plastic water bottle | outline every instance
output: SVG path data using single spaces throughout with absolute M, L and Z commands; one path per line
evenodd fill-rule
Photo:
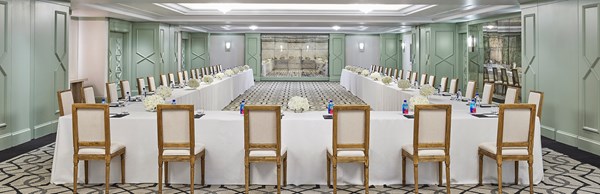
M 101 104 L 106 104 L 106 99 L 104 98 L 102 98 Z
M 240 105 L 240 114 L 244 115 L 242 114 L 244 114 L 245 100 L 242 100 L 241 104 Z
M 328 110 L 328 114 L 333 114 L 333 110 L 334 106 L 333 100 L 329 100 L 328 107 L 327 105 Z
M 478 93 L 478 91 L 475 96 L 475 101 L 476 105 L 475 103 L 476 106 L 480 104 L 481 100 L 480 102 L 480 97 Z
M 472 101 L 471 99 L 470 106 L 470 113 L 476 113 L 476 102 L 474 98 Z
M 461 99 L 462 95 L 461 89 L 458 89 L 457 93 L 456 94 L 456 99 L 459 100 Z
M 172 105 L 176 105 L 176 100 L 174 98 L 171 103 Z
M 409 106 L 407 102 L 407 100 L 404 100 L 403 104 L 402 105 L 402 111 L 404 115 L 408 115 L 409 113 Z

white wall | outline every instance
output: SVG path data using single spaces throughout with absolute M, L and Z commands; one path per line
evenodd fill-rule
M 245 37 L 243 34 L 237 34 L 233 35 L 210 35 L 209 50 L 210 61 L 210 65 L 217 65 L 221 64 L 223 67 L 225 69 L 237 66 L 244 65 L 244 61 Z M 225 52 L 225 42 L 231 42 L 231 48 L 229 52 Z
M 380 39 L 379 35 L 346 35 L 346 57 L 345 59 L 346 65 L 358 66 L 366 68 L 370 68 L 371 65 L 378 65 L 380 62 Z M 360 42 L 364 42 L 365 46 L 364 52 L 360 52 L 358 46 Z
M 402 58 L 403 62 L 402 68 L 404 71 L 404 72 L 408 71 L 412 71 L 412 64 L 410 60 L 411 51 L 410 53 L 410 47 L 412 43 L 412 37 L 411 33 L 404 33 L 402 37 L 402 41 L 405 45 L 405 48 L 402 54 Z
M 76 18 L 72 20 L 71 24 L 76 24 L 71 26 L 71 40 L 77 42 L 70 45 L 77 45 L 76 49 L 70 49 L 70 59 L 76 59 L 76 61 L 70 61 L 70 72 L 76 71 L 78 76 L 70 76 L 70 79 L 79 79 L 86 78 L 89 80 L 83 84 L 88 85 L 93 85 L 95 96 L 105 96 L 105 83 L 107 82 L 108 68 L 108 24 L 107 18 L 83 19 Z

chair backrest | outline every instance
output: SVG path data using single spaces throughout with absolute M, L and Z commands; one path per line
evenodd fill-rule
M 428 80 L 428 84 L 431 86 L 436 87 L 435 84 L 435 75 L 430 75 Z
M 219 63 L 218 68 L 219 72 L 222 72 L 223 71 L 221 63 L 220 65 Z
M 383 66 L 378 66 L 378 71 L 379 73 L 383 73 Z
M 492 76 L 494 81 L 499 81 L 498 76 L 498 72 L 496 67 L 493 67 L 492 70 Z
M 500 156 L 502 152 L 502 148 L 507 147 L 527 147 L 530 155 L 532 153 L 533 145 L 533 140 L 535 120 L 535 114 L 536 104 L 501 104 L 499 108 L 498 130 L 497 137 L 497 152 Z
M 74 100 L 73 95 L 71 90 L 63 90 L 65 91 L 61 91 L 57 92 L 57 96 L 59 108 L 59 115 L 62 116 L 71 114 L 71 105 L 75 104 L 74 103 Z
M 451 79 L 449 88 L 448 92 L 451 94 L 456 94 L 458 89 L 458 79 Z
M 399 78 L 398 77 L 399 70 L 397 69 L 393 69 L 391 72 L 390 76 L 395 79 Z
M 258 148 L 267 149 L 275 149 L 278 157 L 279 156 L 281 147 L 281 106 L 264 106 L 248 105 L 244 107 L 244 141 L 246 157 L 249 153 L 250 149 Z
M 115 83 L 106 83 L 106 87 L 107 103 L 117 102 L 118 101 L 117 84 Z
M 191 75 L 192 79 L 199 79 L 197 73 L 198 72 L 194 69 L 191 70 Z
M 482 97 L 481 102 L 483 104 L 490 104 L 492 103 L 492 99 L 494 90 L 494 84 L 492 83 L 485 83 L 484 85 Z
M 528 104 L 535 104 L 537 109 L 536 108 L 537 115 L 541 120 L 542 116 L 542 111 L 544 95 L 543 92 L 537 91 L 530 91 L 529 93 L 528 100 Z
M 120 83 L 121 91 L 121 95 L 124 99 L 127 95 L 127 94 L 132 95 L 129 81 L 127 80 L 121 80 Z
M 185 81 L 189 81 L 190 75 L 189 77 L 189 73 L 186 69 L 184 72 L 183 70 L 183 77 Z
M 194 70 L 196 71 L 196 73 L 197 79 L 201 79 L 202 75 L 201 70 L 199 69 Z
M 467 99 L 471 99 L 475 97 L 476 87 L 476 82 L 474 81 L 469 81 L 467 85 L 466 92 L 465 91 L 465 96 Z
M 138 94 L 141 95 L 142 95 L 144 90 L 148 91 L 146 90 L 149 88 L 147 88 L 145 79 L 143 77 L 141 78 L 137 78 L 137 86 Z
M 452 109 L 450 105 L 435 104 L 437 105 L 415 105 L 414 120 L 414 127 L 413 140 L 414 154 L 417 155 L 419 149 L 429 149 L 442 148 L 446 150 L 445 154 L 449 155 L 451 120 L 451 115 Z
M 157 106 L 158 143 L 159 155 L 162 155 L 162 151 L 165 149 L 189 149 L 190 155 L 194 154 L 195 141 L 194 118 L 194 105 L 164 105 L 162 104 Z
M 201 69 L 202 75 L 203 76 L 207 75 L 209 73 L 206 71 L 206 67 L 202 67 Z
M 410 83 L 412 84 L 416 82 L 417 76 L 417 72 L 412 72 L 412 74 L 410 76 Z
M 404 74 L 403 70 L 396 70 L 396 75 L 395 75 L 398 80 L 404 79 L 404 77 L 403 72 Z
M 370 126 L 370 107 L 367 105 L 335 105 L 333 112 L 333 156 L 337 155 L 337 149 L 363 149 L 365 153 L 365 156 L 368 155 Z
M 180 71 L 180 72 L 177 73 L 178 77 L 178 83 L 181 84 L 185 82 L 184 73 Z
M 78 153 L 79 147 L 103 147 L 105 150 L 105 155 L 109 155 L 111 142 L 110 137 L 110 131 L 109 108 L 108 104 L 75 104 L 72 106 L 73 116 L 72 120 L 74 153 Z
M 501 79 L 502 83 L 506 84 L 510 83 L 508 81 L 508 77 L 507 72 L 505 68 L 502 68 L 501 71 Z
M 425 73 L 421 74 L 421 76 L 419 82 L 419 86 L 422 86 L 426 84 L 427 78 L 427 74 L 423 74 Z
M 387 76 L 391 75 L 390 74 L 390 68 L 388 68 L 386 67 L 384 71 L 384 74 Z
M 147 88 L 149 92 L 154 92 L 156 89 L 155 81 L 153 76 L 151 76 L 147 78 L 148 84 L 148 88 Z
M 84 99 L 85 103 L 90 104 L 95 104 L 95 97 L 94 90 L 92 86 L 87 86 L 89 87 L 84 87 L 83 92 L 84 90 Z
M 484 67 L 483 68 L 483 81 L 485 82 L 489 82 L 490 80 L 488 68 Z
M 169 78 L 168 82 L 169 81 L 168 83 L 175 83 L 176 82 L 175 77 L 173 73 L 170 73 L 168 74 Z
M 161 75 L 160 76 L 160 85 L 165 86 L 169 86 L 170 83 L 168 78 L 167 75 L 163 75 L 165 74 Z
M 519 75 L 518 70 L 516 69 L 512 69 L 511 72 L 512 72 L 513 86 L 518 87 L 520 86 Z
M 504 104 L 514 104 L 516 103 L 518 99 L 519 91 L 521 89 L 514 87 L 507 87 Z
M 441 84 L 440 91 L 442 92 L 446 92 L 448 79 L 447 77 L 442 77 L 440 81 L 440 86 Z
M 375 65 L 371 65 L 371 69 L 370 70 L 371 72 L 375 71 L 376 66 Z

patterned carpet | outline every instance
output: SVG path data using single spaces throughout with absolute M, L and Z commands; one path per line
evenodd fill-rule
M 257 104 L 282 105 L 282 109 L 287 110 L 287 104 L 289 99 L 294 96 L 306 97 L 310 103 L 310 111 L 325 111 L 329 99 L 333 99 L 335 104 L 365 104 L 362 100 L 344 89 L 339 83 L 335 82 L 256 82 L 256 84 L 242 95 L 237 98 L 222 110 L 239 110 L 239 105 L 242 100 L 246 100 L 246 104 Z
M 50 144 L 4 162 L 0 163 L 0 193 L 71 193 L 72 184 L 62 185 L 49 184 L 52 164 L 52 158 L 54 151 L 54 144 Z M 544 147 L 543 152 L 545 180 L 534 188 L 536 193 L 600 193 L 600 169 L 595 167 L 572 159 L 567 156 Z M 156 193 L 157 189 L 156 184 L 112 184 L 110 193 Z M 198 193 L 221 194 L 234 194 L 243 193 L 244 185 L 209 185 L 204 187 L 197 185 L 194 190 Z M 283 193 L 299 194 L 304 193 L 312 193 L 316 194 L 331 193 L 333 190 L 323 185 L 288 185 L 283 188 Z M 496 185 L 485 185 L 481 186 L 471 185 L 452 185 L 452 193 L 497 193 Z M 413 188 L 411 184 L 404 187 L 400 185 L 377 185 L 370 187 L 370 193 L 388 194 L 397 193 L 411 193 Z M 81 193 L 101 193 L 105 187 L 100 184 L 92 184 L 86 185 L 80 184 L 77 190 Z M 528 193 L 528 185 L 522 185 L 504 184 L 504 193 Z M 164 193 L 187 193 L 189 185 L 167 185 Z M 274 193 L 277 189 L 273 186 L 253 185 L 250 193 Z M 445 193 L 445 188 L 432 185 L 421 185 L 420 193 Z M 340 193 L 363 193 L 362 186 L 339 186 Z

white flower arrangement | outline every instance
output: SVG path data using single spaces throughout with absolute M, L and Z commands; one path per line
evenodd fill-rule
M 194 88 L 195 89 L 199 87 L 200 86 L 200 82 L 196 79 L 191 79 L 188 81 L 188 85 L 190 88 Z
M 235 74 L 234 73 L 231 69 L 229 69 L 224 72 L 225 74 L 226 75 L 230 77 Z
M 309 110 L 310 107 L 308 99 L 298 96 L 293 96 L 288 102 L 288 108 L 295 111 L 304 111 Z
M 381 79 L 382 75 L 378 72 L 373 72 L 369 77 L 374 80 L 377 81 Z
M 384 76 L 386 77 L 381 78 L 382 83 L 384 83 L 386 85 L 390 84 L 393 80 L 392 77 L 388 76 Z
M 359 74 L 365 69 L 358 67 L 356 68 L 355 68 L 353 72 L 357 73 L 358 74 Z
M 420 89 L 420 94 L 423 96 L 429 96 L 433 94 L 435 89 L 432 86 L 428 85 L 423 85 Z
M 233 68 L 233 70 L 234 74 L 238 74 L 240 71 L 239 67 L 237 67 Z
M 165 104 L 165 100 L 159 95 L 153 95 L 144 99 L 143 102 L 144 106 L 146 111 L 156 111 L 157 105 L 161 104 Z
M 164 86 L 160 86 L 156 89 L 155 94 L 163 98 L 166 98 L 171 96 L 172 94 L 172 89 L 170 87 Z
M 411 110 L 414 110 L 414 106 L 417 105 L 424 105 L 429 104 L 429 100 L 425 96 L 417 95 L 418 96 L 414 96 L 409 99 L 409 106 Z
M 202 79 L 202 81 L 208 84 L 210 84 L 214 81 L 214 77 L 210 75 L 205 75 Z
M 369 76 L 370 73 L 368 69 L 367 71 L 366 69 L 362 71 L 361 74 L 361 75 L 365 76 Z
M 399 80 L 398 83 L 398 88 L 400 88 L 404 90 L 410 88 L 411 86 L 411 84 L 409 80 L 403 79 L 404 80 Z
M 223 73 L 217 73 L 216 75 L 215 73 L 215 78 L 219 79 L 220 80 L 224 78 L 225 76 L 225 74 Z
M 246 70 L 250 69 L 250 66 L 249 65 L 245 65 L 244 64 L 243 69 Z

